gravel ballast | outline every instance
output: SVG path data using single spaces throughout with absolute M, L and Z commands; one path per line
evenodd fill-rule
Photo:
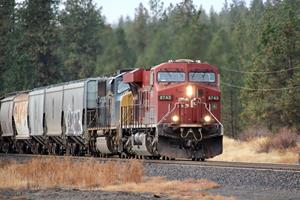
M 89 191 L 77 190 L 69 189 L 71 190 L 63 189 L 54 189 L 32 190 L 20 190 L 4 189 L 0 189 L 0 200 L 9 200 L 7 199 L 16 200 L 51 200 L 55 199 L 64 200 L 80 200 L 84 199 L 91 200 L 153 200 L 158 199 L 153 194 L 145 193 L 141 193 L 119 192 L 108 192 L 99 190 L 95 191 Z M 170 200 L 172 199 L 165 196 L 159 196 L 159 200 Z
M 239 168 L 233 167 L 208 166 L 202 165 L 200 161 L 198 165 L 181 164 L 153 163 L 144 162 L 144 166 L 145 176 L 163 176 L 171 180 L 196 179 L 206 179 L 211 180 L 219 184 L 219 188 L 209 190 L 205 190 L 205 192 L 226 196 L 233 197 L 237 199 L 253 199 L 276 200 L 283 199 L 300 200 L 300 171 L 294 171 L 279 170 L 265 169 Z M 25 190 L 21 191 L 7 190 L 2 189 L 0 192 L 0 199 L 10 199 L 16 197 L 22 197 L 19 199 L 53 199 L 50 194 L 55 194 L 56 199 L 138 199 L 158 199 L 152 194 L 138 194 L 118 192 L 90 191 L 83 191 L 59 189 L 45 190 Z M 29 157 L 17 157 L 6 155 L 8 156 L 0 156 L 0 160 L 5 160 L 9 159 L 16 160 L 19 162 L 23 162 L 31 158 Z M 170 199 L 167 197 L 161 195 L 159 199 Z
M 300 173 L 292 171 L 269 170 L 255 169 L 218 167 L 189 165 L 157 164 L 145 164 L 145 174 L 148 176 L 164 176 L 170 179 L 185 179 L 189 178 L 198 179 L 208 179 L 217 182 L 221 187 L 217 189 L 210 190 L 211 193 L 215 193 L 227 196 L 232 196 L 238 199 L 300 199 Z

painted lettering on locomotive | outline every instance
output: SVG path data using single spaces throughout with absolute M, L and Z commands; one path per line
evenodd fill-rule
M 221 101 L 221 96 L 219 84 L 220 80 L 218 69 L 211 65 L 197 61 L 183 59 L 181 60 L 171 61 L 146 69 L 122 70 L 115 76 L 111 77 L 91 78 L 83 80 L 69 82 L 37 89 L 27 92 L 18 92 L 7 96 L 1 100 L 0 118 L 1 130 L 1 150 L 5 152 L 64 154 L 81 155 L 86 154 L 112 156 L 116 155 L 123 156 L 141 156 L 155 158 L 163 157 L 174 158 L 204 159 L 213 157 L 222 153 L 222 147 L 223 127 L 220 121 Z

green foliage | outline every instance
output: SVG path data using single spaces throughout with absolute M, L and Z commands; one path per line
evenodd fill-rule
M 298 86 L 299 86 L 299 72 L 300 62 L 300 58 L 299 54 L 300 48 L 299 44 L 300 36 L 300 19 L 298 15 L 300 7 L 299 1 L 279 1 L 268 5 L 262 19 L 262 31 L 259 37 L 259 48 L 253 59 L 252 71 L 283 71 L 279 73 L 261 74 L 253 74 L 246 77 L 245 86 L 252 88 L 293 88 L 276 91 L 263 91 L 243 92 L 242 97 L 244 104 L 244 110 L 242 114 L 243 118 L 249 118 L 248 123 L 260 123 L 267 126 L 271 129 L 277 129 L 284 126 L 300 128 L 299 113 L 299 107 L 297 103 L 300 99 Z
M 57 56 L 55 52 L 59 45 L 58 34 L 56 27 L 56 12 L 58 8 L 58 0 L 46 0 L 40 1 L 30 0 L 26 0 L 15 13 L 14 30 L 8 49 L 10 53 L 9 63 L 9 67 L 4 74 L 5 75 L 4 79 L 6 84 L 6 88 L 13 90 L 22 90 L 34 87 L 43 86 L 53 83 L 61 79 L 60 64 Z
M 103 38 L 110 38 L 104 42 L 105 49 L 102 55 L 98 57 L 96 69 L 96 74 L 99 75 L 107 74 L 111 74 L 115 73 L 118 69 L 127 69 L 132 68 L 133 65 L 134 67 L 134 58 L 132 54 L 132 50 L 129 47 L 127 41 L 125 37 L 125 33 L 124 29 L 120 26 L 119 27 L 115 29 L 109 28 L 103 36 Z
M 0 81 L 0 90 L 2 94 L 8 91 L 21 90 L 59 82 L 92 76 L 98 76 L 115 73 L 120 68 L 150 67 L 170 59 L 186 58 L 202 60 L 218 66 L 221 72 L 222 106 L 222 116 L 226 134 L 236 137 L 248 126 L 266 126 L 270 129 L 276 129 L 286 126 L 300 129 L 300 87 L 300 14 L 300 2 L 292 0 L 269 0 L 265 2 L 261 0 L 252 0 L 249 7 L 241 0 L 233 0 L 230 4 L 226 1 L 221 12 L 217 13 L 212 9 L 207 13 L 201 8 L 196 7 L 192 0 L 185 0 L 177 4 L 164 5 L 162 0 L 149 0 L 149 11 L 142 3 L 136 8 L 134 18 L 120 19 L 118 24 L 110 25 L 105 22 L 105 18 L 92 0 L 66 0 L 61 10 L 57 9 L 62 1 L 56 0 L 25 0 L 20 6 L 15 6 L 15 0 L 0 1 L 0 68 L 1 72 Z M 263 90 L 279 88 L 291 88 L 282 90 Z
M 97 64 L 97 58 L 103 51 L 103 39 L 101 34 L 105 28 L 103 17 L 101 15 L 101 10 L 97 9 L 95 4 L 90 0 L 67 0 L 65 3 L 65 8 L 62 12 L 60 16 L 60 20 L 61 28 L 60 32 L 61 34 L 62 44 L 60 50 L 61 59 L 65 67 L 65 75 L 64 79 L 69 80 L 87 77 L 93 75 Z
M 6 0 L 4 1 L 0 1 L 0 73 L 1 71 L 0 78 L 0 96 L 4 93 L 5 89 L 5 86 L 2 80 L 4 79 L 4 72 L 8 71 L 9 66 L 10 58 L 9 59 L 10 51 L 10 47 L 12 43 L 14 28 L 14 18 L 15 16 L 14 11 L 15 1 L 13 0 Z

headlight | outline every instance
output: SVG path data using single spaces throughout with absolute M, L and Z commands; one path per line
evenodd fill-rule
M 207 123 L 211 122 L 212 119 L 210 115 L 206 115 L 204 118 L 204 121 Z
M 179 120 L 179 116 L 175 115 L 173 116 L 172 117 L 172 121 L 174 122 L 178 122 Z
M 190 99 L 194 94 L 193 87 L 190 85 L 186 87 L 186 94 Z

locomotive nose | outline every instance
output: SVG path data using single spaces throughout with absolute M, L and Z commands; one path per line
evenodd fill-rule
M 188 84 L 184 86 L 185 96 L 183 97 L 191 99 L 195 98 L 200 97 L 203 95 L 203 91 L 206 89 L 200 87 L 196 84 L 188 83 Z
M 207 110 L 210 109 L 210 105 L 206 97 L 208 88 L 202 86 L 196 83 L 189 82 L 177 87 L 181 89 L 182 93 L 178 97 L 174 99 L 179 105 L 172 114 L 170 119 L 173 124 L 194 124 L 192 125 L 198 124 L 207 125 L 215 123 L 214 116 L 213 118 L 212 114 Z
M 187 85 L 185 89 L 186 91 L 186 95 L 189 99 L 190 98 L 194 97 L 195 93 L 195 87 L 191 85 Z

